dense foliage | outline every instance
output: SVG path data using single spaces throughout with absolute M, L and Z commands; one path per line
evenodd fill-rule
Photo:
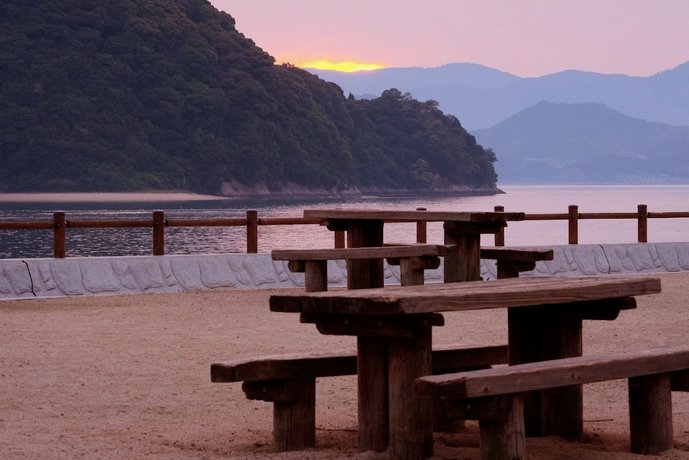
M 206 0 L 4 0 L 0 5 L 0 191 L 109 191 L 183 189 L 207 193 L 230 193 L 228 185 L 276 191 L 298 188 L 334 191 L 357 188 L 410 189 L 436 189 L 457 187 L 494 188 L 493 153 L 476 144 L 456 118 L 444 115 L 433 101 L 421 102 L 392 89 L 371 101 L 346 98 L 339 87 L 293 66 L 273 64 L 275 60 L 236 30 L 232 17 L 213 8 Z

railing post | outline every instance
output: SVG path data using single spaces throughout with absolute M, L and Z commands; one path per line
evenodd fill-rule
M 345 248 L 346 244 L 346 232 L 343 230 L 337 230 L 335 231 L 334 232 L 334 244 L 336 249 L 339 248 Z
M 648 214 L 647 205 L 641 203 L 638 207 L 638 243 L 646 243 L 648 239 L 648 229 L 647 224 Z
M 578 244 L 578 205 L 570 205 L 568 209 L 568 216 L 569 227 L 568 231 L 569 237 L 569 244 Z
M 158 210 L 153 212 L 153 256 L 160 256 L 164 255 L 164 238 L 165 220 L 163 211 Z
M 247 210 L 246 219 L 247 217 L 247 253 L 258 253 L 258 216 L 256 210 Z
M 427 221 L 420 221 L 422 220 L 416 222 L 416 243 L 427 243 Z M 428 209 L 421 207 L 415 209 L 418 211 L 425 211 Z
M 53 213 L 53 242 L 54 258 L 65 258 L 66 254 L 66 246 L 65 242 L 66 230 L 66 222 L 65 213 L 61 211 Z
M 496 234 L 495 232 L 494 241 L 495 239 L 494 244 L 496 247 L 503 247 L 505 244 L 505 227 L 502 227 Z M 494 206 L 494 211 L 497 212 L 504 212 L 504 206 L 496 205 L 498 206 Z

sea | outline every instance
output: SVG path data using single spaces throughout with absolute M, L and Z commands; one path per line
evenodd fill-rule
M 412 210 L 419 208 L 436 211 L 492 211 L 495 206 L 504 206 L 506 211 L 533 213 L 567 213 L 568 205 L 578 205 L 580 213 L 599 212 L 636 212 L 638 204 L 647 204 L 649 212 L 689 211 L 689 185 L 641 185 L 637 186 L 500 186 L 504 193 L 486 196 L 427 196 L 405 197 L 365 196 L 354 199 L 315 199 L 291 200 L 269 199 L 240 200 L 234 199 L 175 199 L 157 200 L 146 194 L 119 200 L 117 196 L 77 201 L 44 200 L 44 196 L 25 195 L 21 201 L 4 201 L 0 193 L 0 222 L 10 221 L 51 220 L 54 211 L 64 211 L 68 220 L 105 219 L 151 219 L 152 211 L 163 210 L 167 219 L 182 218 L 203 219 L 245 217 L 247 210 L 257 210 L 259 217 L 302 217 L 304 209 L 347 208 Z M 148 255 L 152 254 L 152 233 L 150 228 L 118 228 L 114 229 L 68 229 L 66 239 L 67 257 L 90 256 L 127 256 Z M 165 254 L 213 254 L 246 252 L 246 228 L 240 227 L 167 227 L 165 231 Z M 258 253 L 267 253 L 274 249 L 334 247 L 333 233 L 318 225 L 259 225 Z M 505 233 L 505 245 L 522 246 L 562 245 L 568 242 L 568 226 L 566 220 L 510 222 Z M 52 256 L 52 232 L 48 230 L 0 230 L 0 258 L 35 258 Z M 637 241 L 637 223 L 635 219 L 587 220 L 579 221 L 579 244 L 632 243 Z M 689 241 L 689 218 L 656 219 L 650 218 L 648 225 L 648 242 L 676 242 Z M 385 225 L 385 242 L 410 243 L 415 241 L 416 225 L 399 223 Z M 428 223 L 428 243 L 442 243 L 442 223 Z M 493 235 L 483 235 L 482 245 L 494 245 Z

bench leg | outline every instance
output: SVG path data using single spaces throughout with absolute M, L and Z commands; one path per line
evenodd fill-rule
M 464 420 L 449 417 L 443 407 L 439 405 L 434 405 L 433 428 L 435 432 L 448 433 L 458 433 L 463 431 L 466 427 Z
M 305 292 L 315 292 L 326 291 L 328 290 L 327 279 L 328 276 L 327 271 L 327 261 L 323 260 L 318 260 L 314 261 L 308 260 L 305 263 Z
M 481 459 L 486 460 L 517 460 L 525 458 L 525 440 L 524 407 L 522 395 L 518 394 L 511 397 L 499 417 L 479 420 Z
M 301 450 L 315 446 L 315 379 L 302 379 L 281 381 L 245 381 L 242 388 L 249 399 L 273 402 L 273 434 L 274 450 L 279 452 Z
M 501 259 L 497 259 L 497 279 L 512 278 L 519 277 L 520 272 L 525 271 L 530 271 L 536 268 L 536 262 L 532 262 L 512 261 Z
M 420 262 L 415 258 L 401 258 L 399 262 L 400 266 L 400 280 L 402 286 L 423 285 L 424 283 L 424 268 L 419 266 Z
M 631 452 L 642 454 L 656 454 L 673 448 L 673 434 L 671 388 L 671 378 L 669 374 L 661 374 L 628 379 L 629 397 Z

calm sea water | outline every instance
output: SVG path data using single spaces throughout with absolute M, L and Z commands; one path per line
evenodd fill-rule
M 649 212 L 672 211 L 689 211 L 689 186 L 502 186 L 505 194 L 475 197 L 405 198 L 366 197 L 354 200 L 302 201 L 235 201 L 103 203 L 0 203 L 0 220 L 50 220 L 55 210 L 66 211 L 68 219 L 134 219 L 149 218 L 153 210 L 164 210 L 167 218 L 196 218 L 245 217 L 247 209 L 257 209 L 260 217 L 278 216 L 300 217 L 305 208 L 350 208 L 416 209 L 466 211 L 492 211 L 495 205 L 503 205 L 507 211 L 522 211 L 528 213 L 566 213 L 568 205 L 577 204 L 580 212 L 636 212 L 637 204 L 647 204 Z M 67 229 L 67 256 L 149 255 L 152 250 L 151 229 Z M 165 235 L 166 254 L 187 254 L 244 252 L 246 248 L 245 228 L 241 227 L 210 228 L 167 228 Z M 333 247 L 333 233 L 317 225 L 294 226 L 259 226 L 259 252 L 268 252 L 275 248 Z M 567 243 L 567 221 L 525 221 L 510 223 L 506 231 L 506 245 L 554 245 Z M 29 257 L 50 257 L 52 253 L 52 232 L 45 230 L 16 231 L 0 230 L 0 258 Z M 579 243 L 635 243 L 637 236 L 636 220 L 581 220 L 579 224 Z M 689 241 L 689 219 L 649 219 L 649 242 Z M 411 224 L 387 224 L 385 239 L 390 242 L 415 242 L 415 226 Z M 428 227 L 428 242 L 442 243 L 442 224 L 431 223 Z M 493 236 L 485 236 L 482 244 L 493 245 Z

